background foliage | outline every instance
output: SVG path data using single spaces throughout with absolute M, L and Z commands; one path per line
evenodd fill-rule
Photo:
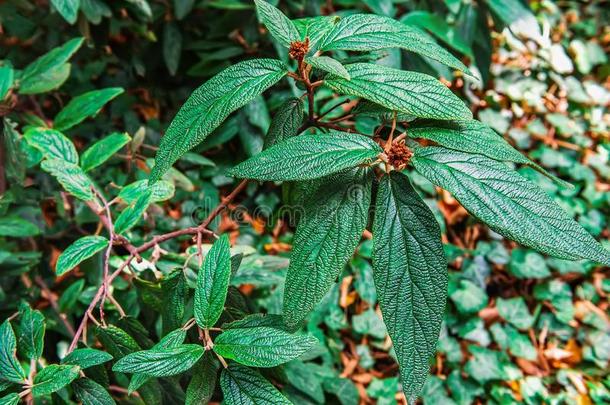
M 92 167 L 92 177 L 113 196 L 125 185 L 149 175 L 147 163 L 171 119 L 192 90 L 231 63 L 254 57 L 289 57 L 259 25 L 250 1 L 108 1 L 96 0 L 36 2 L 14 0 L 0 4 L 2 66 L 22 69 L 39 56 L 81 35 L 85 42 L 70 60 L 69 77 L 59 89 L 43 94 L 5 94 L 0 113 L 20 124 L 14 129 L 4 120 L 0 213 L 0 319 L 11 317 L 21 308 L 21 317 L 31 316 L 23 303 L 41 311 L 47 321 L 41 362 L 56 364 L 67 350 L 72 326 L 77 324 L 94 294 L 103 271 L 102 252 L 83 262 L 76 271 L 55 278 L 57 256 L 78 237 L 96 232 L 99 220 L 86 206 L 68 198 L 50 176 L 36 168 L 36 158 L 23 141 L 28 126 L 53 117 L 75 97 L 91 90 L 117 87 L 125 89 L 95 116 L 75 125 L 62 123 L 81 155 L 94 141 L 114 132 L 127 132 L 132 139 L 100 170 Z M 408 68 L 440 76 L 471 105 L 476 117 L 489 125 L 537 163 L 577 186 L 572 189 L 561 188 L 532 169 L 522 167 L 519 172 L 534 180 L 608 248 L 610 235 L 610 140 L 608 135 L 610 98 L 608 8 L 603 2 L 533 2 L 529 5 L 515 1 L 295 1 L 280 2 L 283 10 L 292 17 L 356 10 L 390 16 L 422 26 L 441 43 L 463 57 L 484 80 L 478 83 L 433 61 L 397 50 L 376 52 L 369 58 L 382 60 L 386 66 Z M 414 174 L 415 184 L 440 221 L 450 265 L 449 302 L 436 362 L 421 401 L 432 404 L 509 403 L 607 403 L 610 399 L 610 328 L 607 296 L 610 292 L 607 268 L 549 258 L 506 241 L 472 219 L 456 201 Z M 316 352 L 287 364 L 278 375 L 268 375 L 294 403 L 355 403 L 361 401 L 388 404 L 400 401 L 396 365 L 376 304 L 370 263 L 371 243 L 365 240 L 334 288 L 309 318 L 306 329 L 322 343 Z M 282 85 L 242 108 L 170 172 L 176 195 L 150 205 L 143 220 L 128 233 L 135 244 L 157 234 L 197 224 L 232 186 L 234 179 L 225 176 L 226 170 L 261 150 L 271 117 L 282 99 L 296 90 Z M 237 202 L 248 209 L 223 215 L 214 225 L 219 232 L 227 232 L 245 257 L 231 283 L 248 297 L 248 307 L 273 314 L 281 312 L 281 295 L 294 228 L 280 209 L 281 189 L 267 184 L 250 184 Z M 156 314 L 162 305 L 153 285 L 145 284 L 155 273 L 167 274 L 175 265 L 168 256 L 153 264 L 152 256 L 139 267 L 137 280 L 118 278 L 113 282 L 114 295 L 131 319 L 137 318 L 145 328 L 130 325 L 133 336 L 143 348 L 162 335 Z M 108 380 L 115 400 L 140 401 L 125 394 L 128 380 Z M 168 252 L 179 252 L 190 243 L 188 237 L 162 245 Z M 166 401 L 174 401 L 185 393 L 174 386 L 163 389 Z M 376 122 L 361 117 L 355 124 L 361 132 L 370 132 Z M 320 97 L 322 111 L 337 101 Z M 68 394 L 58 390 L 52 397 L 61 402 Z M 119 318 L 112 308 L 107 316 Z

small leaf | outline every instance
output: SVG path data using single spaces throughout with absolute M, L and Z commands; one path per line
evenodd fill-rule
M 0 66 L 0 101 L 4 100 L 9 91 L 12 87 L 14 82 L 14 71 L 12 67 L 4 65 L 6 66 Z
M 377 195 L 373 232 L 373 262 L 374 280 L 383 319 L 393 343 L 400 369 L 402 387 L 409 403 L 414 403 L 422 389 L 428 375 L 430 361 L 435 352 L 447 296 L 447 265 L 441 240 L 440 228 L 433 214 L 414 189 L 405 174 L 398 172 L 392 172 L 381 179 Z
M 71 63 L 64 63 L 64 64 L 50 69 L 36 76 L 37 81 L 33 79 L 20 81 L 18 94 L 27 95 L 45 93 L 59 88 L 69 78 L 71 71 Z
M 83 348 L 79 349 L 76 349 L 67 355 L 61 360 L 61 364 L 76 365 L 83 369 L 99 365 L 109 361 L 113 359 L 113 356 L 106 352 L 94 349 L 88 348 Z
M 105 237 L 97 236 L 86 236 L 77 240 L 62 252 L 57 261 L 56 266 L 56 275 L 60 276 L 71 270 L 82 262 L 108 246 L 108 241 Z
M 115 222 L 114 227 L 114 231 L 118 234 L 122 234 L 137 224 L 140 218 L 144 213 L 152 201 L 152 193 L 150 189 L 146 189 L 134 202 L 130 203 L 128 207 L 123 210 Z
M 309 42 L 310 54 L 315 54 L 321 44 L 321 40 L 327 35 L 341 18 L 338 16 L 317 16 L 315 17 L 310 17 L 293 20 L 293 22 L 299 32 L 301 41 L 309 37 Z
M 24 137 L 28 144 L 41 152 L 46 159 L 57 159 L 64 160 L 69 163 L 78 164 L 79 159 L 78 154 L 74 145 L 65 135 L 58 131 L 52 129 L 42 128 L 30 128 L 25 132 Z
M 41 357 L 44 345 L 45 326 L 45 319 L 42 313 L 37 310 L 32 310 L 30 306 L 26 304 L 21 306 L 20 311 L 19 342 L 19 349 L 20 353 L 30 359 L 38 359 Z
M 305 58 L 305 62 L 316 68 L 332 74 L 347 80 L 350 80 L 350 75 L 346 68 L 338 61 L 334 59 L 327 56 L 318 56 L 316 57 L 311 57 Z
M 166 348 L 162 350 L 148 350 L 140 351 L 127 355 L 114 364 L 113 371 L 131 373 L 139 373 L 154 377 L 162 377 L 176 375 L 188 370 L 198 361 L 205 351 L 203 346 L 194 344 L 184 344 L 174 348 Z
M 101 385 L 89 378 L 79 378 L 71 384 L 71 386 L 77 398 L 81 401 L 83 405 L 114 405 L 116 403 L 110 394 Z
M 163 32 L 163 55 L 165 63 L 170 75 L 174 76 L 178 70 L 182 49 L 182 35 L 177 24 L 171 22 L 165 24 Z
M 264 0 L 254 0 L 260 21 L 264 24 L 271 34 L 279 43 L 288 48 L 290 47 L 291 43 L 300 40 L 300 36 L 298 31 L 293 22 L 287 17 L 277 8 Z
M 440 147 L 416 148 L 412 161 L 417 171 L 433 183 L 449 191 L 470 213 L 484 222 L 493 230 L 508 238 L 553 256 L 569 260 L 587 259 L 610 265 L 610 254 L 589 234 L 536 185 L 510 169 L 503 163 L 495 161 L 481 155 L 474 155 L 450 150 Z
M 92 145 L 83 153 L 81 160 L 81 167 L 86 172 L 102 164 L 127 144 L 131 141 L 131 137 L 126 133 L 115 132 L 103 138 Z
M 34 224 L 24 219 L 17 217 L 8 216 L 0 218 L 0 236 L 9 237 L 27 237 L 34 236 L 40 234 L 40 229 Z
M 235 64 L 216 75 L 193 92 L 174 118 L 162 139 L 155 159 L 156 163 L 152 170 L 149 181 L 152 184 L 159 180 L 181 156 L 200 143 L 234 111 L 248 103 L 286 75 L 287 69 L 283 62 L 271 59 L 254 59 Z
M 230 247 L 228 235 L 224 233 L 213 245 L 205 257 L 203 265 L 199 270 L 197 277 L 197 284 L 195 292 L 194 314 L 199 327 L 204 329 L 212 327 L 218 320 L 223 311 L 228 289 L 231 272 L 231 266 Z
M 41 168 L 56 178 L 57 180 L 67 192 L 84 201 L 91 201 L 94 197 L 92 190 L 94 185 L 80 167 L 74 164 L 57 159 L 50 159 L 42 162 L 41 164 Z
M 51 0 L 51 4 L 68 23 L 73 24 L 76 22 L 79 8 L 80 4 L 80 0 Z
M 63 131 L 77 125 L 89 116 L 95 116 L 101 109 L 104 105 L 124 91 L 122 88 L 108 88 L 100 90 L 95 90 L 84 93 L 72 99 L 57 115 L 54 120 L 54 127 L 56 130 Z
M 267 149 L 274 145 L 294 136 L 298 135 L 298 130 L 303 123 L 304 116 L 303 101 L 298 98 L 289 98 L 279 107 L 269 127 L 269 129 L 265 137 L 264 145 L 263 149 Z
M 270 181 L 305 180 L 319 178 L 360 164 L 372 162 L 382 150 L 373 140 L 361 135 L 332 131 L 328 134 L 306 135 L 291 138 L 268 149 L 261 152 L 230 170 L 229 174 L 236 177 Z
M 152 194 L 151 199 L 151 203 L 154 202 L 164 201 L 172 198 L 175 192 L 175 187 L 170 181 L 161 180 L 148 187 L 148 180 L 138 180 L 124 187 L 119 194 L 118 198 L 122 199 L 125 203 L 130 204 L 138 199 L 146 189 L 150 189 Z
M 193 375 L 187 388 L 186 394 L 185 405 L 207 405 L 213 396 L 216 385 L 217 374 L 218 370 L 218 364 L 215 360 L 211 352 L 206 352 L 193 368 Z
M 310 336 L 298 335 L 293 335 L 281 330 L 268 327 L 255 327 L 251 328 L 226 330 L 215 339 L 213 348 L 216 353 L 223 357 L 231 359 L 248 366 L 259 367 L 274 367 L 294 359 L 311 349 L 317 343 L 317 339 Z
M 422 118 L 432 118 L 444 120 L 457 119 L 472 119 L 472 113 L 464 103 L 444 85 L 433 77 L 421 73 L 398 70 L 384 66 L 365 63 L 357 63 L 345 66 L 352 79 L 347 80 L 338 76 L 332 76 L 325 79 L 324 83 L 339 93 L 361 97 L 367 99 L 390 109 Z
M 61 365 L 53 364 L 44 368 L 35 375 L 32 391 L 33 397 L 39 397 L 53 393 L 61 389 L 79 377 L 80 368 L 78 366 L 68 365 Z
M 19 363 L 16 357 L 16 348 L 17 344 L 15 335 L 12 327 L 9 321 L 5 320 L 0 326 L 0 380 L 6 380 L 17 383 L 23 383 L 26 378 L 26 374 Z
M 285 397 L 268 381 L 258 372 L 254 370 L 235 363 L 230 363 L 228 368 L 223 369 L 221 374 L 220 383 L 224 398 L 224 402 L 228 405 L 288 405 L 293 404 Z

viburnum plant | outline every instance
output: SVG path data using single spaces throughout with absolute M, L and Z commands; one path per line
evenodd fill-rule
M 440 330 L 447 293 L 447 266 L 439 226 L 433 213 L 412 186 L 409 173 L 413 170 L 450 193 L 472 214 L 496 232 L 522 244 L 563 259 L 588 259 L 610 266 L 610 254 L 536 185 L 513 170 L 514 165 L 527 165 L 569 187 L 517 151 L 487 126 L 473 119 L 470 109 L 440 81 L 421 73 L 393 69 L 347 52 L 370 52 L 395 47 L 421 54 L 471 76 L 466 66 L 430 39 L 424 32 L 387 17 L 359 14 L 290 20 L 275 7 L 261 0 L 255 0 L 259 18 L 279 45 L 287 49 L 291 66 L 277 59 L 252 59 L 230 66 L 196 89 L 174 118 L 161 141 L 149 178 L 124 187 L 111 202 L 88 175 L 131 140 L 127 134 L 115 133 L 95 143 L 79 156 L 72 142 L 61 133 L 94 114 L 123 89 L 112 88 L 86 93 L 72 100 L 54 119 L 52 127 L 43 122 L 28 126 L 23 138 L 45 171 L 56 177 L 64 188 L 99 216 L 107 236 L 93 235 L 80 238 L 59 255 L 55 271 L 60 277 L 100 251 L 104 256 L 103 276 L 60 364 L 36 365 L 43 349 L 45 320 L 41 313 L 24 304 L 18 314 L 0 325 L 0 385 L 12 391 L 1 402 L 12 405 L 20 400 L 43 397 L 68 387 L 83 404 L 111 404 L 115 401 L 100 382 L 107 371 L 99 365 L 113 361 L 112 369 L 123 382 L 130 375 L 128 393 L 136 391 L 146 403 L 159 403 L 163 392 L 171 392 L 182 374 L 190 377 L 185 398 L 187 404 L 207 403 L 214 393 L 218 369 L 225 404 L 282 404 L 291 402 L 257 369 L 272 368 L 302 356 L 317 345 L 316 338 L 297 332 L 309 313 L 330 290 L 366 231 L 372 232 L 374 280 L 383 319 L 393 343 L 403 390 L 410 404 L 414 402 L 424 386 Z M 226 173 L 242 180 L 199 225 L 159 235 L 137 246 L 127 237 L 151 203 L 171 199 L 174 185 L 165 180 L 175 162 L 200 143 L 231 114 L 286 77 L 302 96 L 286 99 L 277 112 L 266 136 L 264 150 Z M 209 225 L 252 180 L 282 182 L 290 204 L 305 207 L 296 230 L 285 286 L 282 315 L 251 314 L 231 284 L 232 275 L 239 269 L 242 256 L 231 249 L 228 236 L 214 234 Z M 165 256 L 182 257 L 184 265 L 152 281 L 133 276 L 145 301 L 159 312 L 163 338 L 152 343 L 137 320 L 127 315 L 112 293 L 111 282 L 135 265 L 147 262 L 140 256 L 153 249 L 152 261 Z M 25 95 L 50 90 L 67 77 L 69 58 L 83 42 L 78 38 L 50 52 L 28 67 L 7 86 Z M 159 244 L 186 235 L 194 236 L 194 243 L 183 256 L 162 250 Z M 359 133 L 351 119 L 357 116 L 375 117 L 379 123 L 372 137 Z M 315 98 L 321 90 L 341 96 L 334 108 L 318 112 Z M 118 320 L 111 325 L 105 310 L 118 313 Z M 45 74 L 58 82 L 40 88 Z M 7 119 L 4 130 L 13 137 L 14 128 Z M 31 361 L 26 372 L 18 359 Z M 86 347 L 97 340 L 102 345 L 96 349 Z M 120 248 L 129 253 L 124 258 L 116 253 Z

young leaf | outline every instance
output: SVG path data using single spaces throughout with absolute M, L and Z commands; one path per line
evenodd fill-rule
M 168 181 L 161 180 L 148 187 L 147 180 L 138 180 L 124 187 L 119 193 L 118 198 L 122 199 L 125 203 L 130 204 L 139 198 L 145 190 L 150 189 L 152 194 L 151 204 L 153 202 L 165 201 L 172 198 L 175 192 L 175 185 Z
M 0 66 L 0 101 L 4 100 L 9 91 L 12 87 L 14 82 L 14 69 L 10 66 Z
M 62 252 L 57 261 L 56 266 L 56 274 L 58 277 L 71 270 L 83 261 L 91 257 L 108 246 L 108 241 L 105 237 L 92 235 L 88 236 L 82 237 L 74 242 Z
M 106 389 L 96 382 L 88 378 L 79 378 L 71 384 L 71 386 L 77 398 L 81 401 L 83 405 L 114 405 L 116 403 Z
M 441 240 L 440 228 L 433 214 L 411 185 L 405 174 L 398 172 L 392 172 L 380 179 L 373 228 L 373 263 L 374 279 L 383 319 L 393 343 L 400 369 L 402 387 L 409 403 L 413 403 L 423 387 L 429 371 L 429 363 L 435 352 L 447 296 L 447 265 Z
M 316 68 L 332 74 L 341 78 L 348 80 L 350 80 L 350 74 L 342 64 L 338 61 L 332 58 L 325 56 L 318 56 L 314 57 L 309 57 L 305 58 L 305 62 Z
M 345 66 L 352 79 L 347 80 L 338 76 L 327 77 L 324 83 L 339 93 L 361 97 L 370 100 L 387 108 L 422 118 L 433 118 L 442 120 L 459 119 L 472 119 L 472 113 L 464 103 L 444 85 L 432 77 L 421 73 L 404 71 L 383 66 L 365 63 L 358 63 Z
M 185 405 L 207 405 L 213 396 L 216 385 L 216 381 L 218 369 L 218 364 L 215 360 L 211 352 L 206 352 L 193 368 L 193 375 L 187 388 L 186 394 Z
M 151 173 L 149 180 L 151 184 L 159 180 L 180 157 L 202 141 L 234 111 L 248 103 L 287 74 L 287 69 L 283 62 L 271 59 L 254 59 L 238 63 L 221 72 L 195 90 L 174 118 L 162 139 L 155 159 L 156 163 Z
M 303 101 L 298 98 L 289 98 L 280 106 L 271 123 L 265 138 L 263 149 L 267 149 L 276 144 L 280 143 L 289 138 L 298 135 L 298 130 L 303 123 L 304 116 Z
M 197 284 L 195 292 L 194 314 L 199 327 L 204 329 L 212 327 L 218 320 L 223 311 L 228 289 L 231 272 L 231 266 L 230 247 L 228 235 L 224 233 L 213 245 L 205 257 L 203 265 L 199 270 L 197 277 Z
M 536 185 L 510 169 L 503 163 L 492 160 L 484 156 L 453 151 L 440 147 L 417 148 L 412 161 L 417 171 L 436 185 L 449 191 L 470 213 L 484 222 L 492 229 L 506 237 L 550 255 L 569 260 L 588 259 L 610 266 L 610 253 L 606 250 L 543 191 Z
M 268 181 L 307 180 L 325 176 L 364 163 L 368 163 L 374 160 L 382 150 L 373 140 L 361 135 L 332 131 L 328 134 L 304 135 L 291 138 L 268 149 L 261 152 L 230 170 L 229 174 L 237 177 Z
M 102 164 L 127 144 L 131 141 L 131 137 L 126 133 L 115 132 L 103 138 L 92 145 L 83 153 L 81 160 L 81 168 L 86 172 Z
M 68 365 L 62 365 L 52 364 L 44 368 L 35 375 L 32 391 L 33 397 L 39 397 L 50 394 L 59 390 L 79 377 L 80 368 L 78 366 Z
M 65 64 L 75 52 L 79 49 L 85 38 L 79 37 L 71 40 L 59 47 L 55 48 L 37 59 L 25 68 L 21 76 L 19 83 L 19 93 L 24 94 L 33 94 L 39 92 L 34 90 L 39 86 L 41 82 L 49 82 L 49 78 L 58 75 L 55 73 L 67 70 L 68 75 L 70 70 L 69 64 Z M 62 82 L 56 83 L 57 87 L 67 78 L 67 74 Z
M 15 335 L 12 327 L 9 321 L 5 320 L 0 326 L 0 380 L 5 380 L 17 383 L 23 383 L 26 378 L 26 374 L 19 363 L 16 357 L 16 348 L 17 344 Z
M 41 152 L 46 159 L 56 159 L 63 160 L 69 163 L 78 164 L 79 159 L 78 154 L 74 145 L 65 135 L 58 131 L 51 129 L 36 127 L 38 128 L 32 128 L 26 131 L 24 137 L 28 144 Z
M 79 166 L 59 159 L 50 159 L 42 161 L 41 168 L 56 178 L 57 180 L 67 192 L 79 199 L 86 201 L 91 201 L 94 197 L 92 190 L 93 188 L 93 184 L 91 181 Z
M 109 361 L 113 359 L 113 356 L 108 353 L 99 350 L 88 348 L 83 348 L 79 349 L 76 349 L 67 355 L 61 360 L 61 364 L 75 365 L 81 367 L 79 368 L 84 369 L 102 364 Z
M 284 290 L 283 316 L 287 325 L 293 327 L 299 324 L 326 294 L 334 283 L 356 248 L 368 221 L 373 175 L 372 170 L 359 168 L 346 171 L 321 179 L 320 184 L 305 202 L 305 212 L 298 225 L 294 239 L 292 252 Z
M 114 225 L 114 231 L 118 234 L 122 234 L 137 224 L 140 218 L 144 213 L 152 201 L 152 190 L 147 189 L 133 202 L 128 205 L 128 207 L 123 210 L 117 219 Z
M 114 364 L 113 371 L 131 373 L 139 373 L 154 377 L 162 377 L 176 375 L 188 370 L 196 363 L 203 354 L 205 350 L 202 345 L 190 344 L 184 344 L 174 348 L 166 348 L 162 350 L 148 350 L 140 351 L 127 355 Z
M 40 234 L 40 229 L 34 224 L 24 219 L 17 217 L 8 216 L 6 217 L 0 218 L 0 236 L 17 237 L 25 237 L 34 236 Z
M 80 4 L 80 0 L 50 0 L 54 7 L 59 13 L 68 23 L 73 24 L 76 22 L 79 8 Z
M 228 405 L 260 405 L 264 404 L 273 405 L 288 405 L 293 404 L 285 397 L 268 381 L 258 372 L 254 370 L 235 363 L 230 363 L 228 367 L 222 370 L 220 381 L 221 388 L 224 396 L 224 402 Z
M 429 35 L 417 28 L 409 26 L 388 17 L 370 14 L 355 14 L 341 18 L 321 41 L 320 50 L 325 51 L 339 50 L 360 51 L 372 51 L 391 48 L 400 48 L 423 55 L 456 69 L 471 75 L 467 67 L 450 53 L 436 43 Z
M 300 36 L 298 31 L 293 22 L 288 18 L 277 8 L 264 0 L 254 0 L 260 20 L 266 27 L 274 38 L 281 44 L 288 48 L 290 47 L 291 43 L 300 40 Z
M 89 116 L 95 116 L 101 109 L 104 105 L 124 91 L 122 88 L 108 88 L 100 90 L 95 90 L 84 93 L 72 99 L 57 115 L 54 120 L 54 129 L 61 131 L 66 130 L 81 122 Z
M 260 367 L 274 367 L 294 359 L 306 352 L 318 342 L 314 337 L 302 335 L 293 335 L 281 330 L 268 327 L 255 327 L 251 328 L 226 330 L 215 339 L 213 350 L 222 357 L 229 358 L 247 366 Z
M 37 310 L 32 310 L 30 306 L 26 304 L 21 306 L 20 311 L 19 344 L 19 349 L 20 353 L 30 359 L 38 359 L 41 357 L 44 345 L 45 326 L 45 319 L 42 313 Z

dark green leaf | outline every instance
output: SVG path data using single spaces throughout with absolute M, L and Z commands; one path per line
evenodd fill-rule
M 65 20 L 71 24 L 73 24 L 77 21 L 78 12 L 80 4 L 80 0 L 51 0 L 51 3 L 54 7 Z
M 141 350 L 141 349 L 137 342 L 128 334 L 124 330 L 112 325 L 108 325 L 105 327 L 96 327 L 96 334 L 105 349 L 112 355 L 115 360 L 121 359 L 128 354 Z
M 450 47 L 465 55 L 470 57 L 471 59 L 474 57 L 471 47 L 461 35 L 456 26 L 450 26 L 441 16 L 424 11 L 414 11 L 401 18 L 401 23 L 418 27 L 427 30 Z
M 41 357 L 44 345 L 44 338 L 46 325 L 44 316 L 40 311 L 31 309 L 29 305 L 26 304 L 21 306 L 20 311 L 19 342 L 19 349 L 20 353 L 30 359 L 38 359 Z
M 87 378 L 80 378 L 72 383 L 71 386 L 77 398 L 81 401 L 83 405 L 114 405 L 115 401 L 104 387 L 92 380 Z
M 15 335 L 12 327 L 9 321 L 5 320 L 0 326 L 0 379 L 6 380 L 17 383 L 23 383 L 26 378 L 26 374 L 19 363 L 16 357 L 16 348 L 17 344 Z
M 100 90 L 94 90 L 80 95 L 72 99 L 56 116 L 54 122 L 54 128 L 60 131 L 68 129 L 78 124 L 88 117 L 96 115 L 104 105 L 124 91 L 122 88 L 108 88 Z
M 292 403 L 285 397 L 268 381 L 256 371 L 238 364 L 230 363 L 228 368 L 222 370 L 220 382 L 221 388 L 224 395 L 224 402 L 228 405 L 289 405 Z
M 62 364 L 75 365 L 79 366 L 81 369 L 85 369 L 91 367 L 102 364 L 109 361 L 113 359 L 113 356 L 108 353 L 99 350 L 88 348 L 83 348 L 79 349 L 76 349 L 70 353 L 65 356 L 61 361 Z
M 40 151 L 45 158 L 50 159 L 57 159 L 64 160 L 69 163 L 78 164 L 79 159 L 78 154 L 74 145 L 65 135 L 58 131 L 51 129 L 43 128 L 37 127 L 39 128 L 31 128 L 25 132 L 24 137 L 28 144 Z
M 41 164 L 41 168 L 56 178 L 57 180 L 67 192 L 84 201 L 89 201 L 94 198 L 93 191 L 93 184 L 91 181 L 80 167 L 74 164 L 58 159 L 52 159 L 48 160 L 44 160 Z
M 278 109 L 271 123 L 268 131 L 266 135 L 263 148 L 266 149 L 291 137 L 298 135 L 298 130 L 301 126 L 304 118 L 303 101 L 297 98 L 288 98 Z
M 34 224 L 24 219 L 16 217 L 10 217 L 6 217 L 0 218 L 0 236 L 17 237 L 27 237 L 31 236 L 38 235 L 40 232 L 39 228 Z
M 174 23 L 165 23 L 163 34 L 163 54 L 165 63 L 168 70 L 173 77 L 176 73 L 179 67 L 182 48 L 182 35 L 178 26 Z
M 187 388 L 186 395 L 185 405 L 207 405 L 213 396 L 216 384 L 218 368 L 218 364 L 215 360 L 211 352 L 206 352 L 193 368 L 193 375 Z
M 83 261 L 91 257 L 108 246 L 108 241 L 105 237 L 99 236 L 85 236 L 75 241 L 63 251 L 57 260 L 56 267 L 56 275 L 60 276 L 71 270 Z
M 84 171 L 88 171 L 102 164 L 127 144 L 131 141 L 131 137 L 126 133 L 115 132 L 103 138 L 92 145 L 83 153 L 81 160 L 81 166 Z
M 78 366 L 70 365 L 61 365 L 53 364 L 44 368 L 35 375 L 34 384 L 32 388 L 32 393 L 34 397 L 38 397 L 50 394 L 59 390 L 79 377 L 80 368 Z
M 289 19 L 277 8 L 264 0 L 254 0 L 260 21 L 264 24 L 274 38 L 281 44 L 288 48 L 290 47 L 291 43 L 300 40 L 300 36 L 298 31 L 293 22 Z
M 305 59 L 305 62 L 316 68 L 332 74 L 347 80 L 350 80 L 350 74 L 342 64 L 338 61 L 332 58 L 325 56 L 317 56 L 315 57 L 309 57 Z
M 148 376 L 159 377 L 169 376 L 179 374 L 190 369 L 199 359 L 203 355 L 204 351 L 203 346 L 192 344 L 184 344 L 176 347 L 141 351 L 133 353 L 127 355 L 114 364 L 113 371 L 144 374 Z
M 163 323 L 163 331 L 168 332 L 179 327 L 182 323 L 184 316 L 185 307 L 188 296 L 188 289 L 187 282 L 182 269 L 177 269 L 162 279 L 161 288 L 163 295 L 163 299 L 161 315 Z

